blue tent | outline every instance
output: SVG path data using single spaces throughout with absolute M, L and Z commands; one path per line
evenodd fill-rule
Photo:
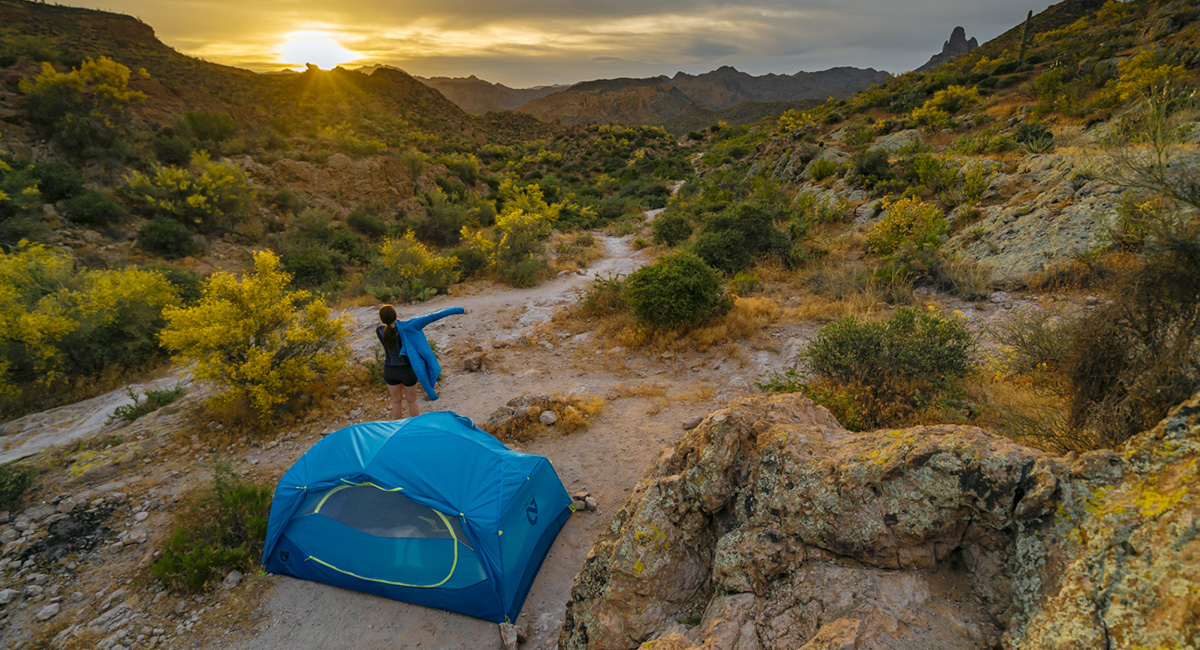
M 499 622 L 515 620 L 549 547 L 571 513 L 571 501 L 549 461 L 544 457 L 513 452 L 462 416 L 447 412 L 435 412 L 404 420 L 353 425 L 330 434 L 301 456 L 279 481 L 272 504 L 263 557 L 265 570 Z

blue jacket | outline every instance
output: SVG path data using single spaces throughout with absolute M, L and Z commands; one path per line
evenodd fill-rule
M 434 386 L 441 373 L 441 367 L 422 330 L 428 324 L 451 315 L 461 314 L 466 311 L 460 307 L 453 307 L 410 319 L 396 321 L 397 332 L 402 342 L 404 351 L 415 375 L 431 401 L 439 399 Z

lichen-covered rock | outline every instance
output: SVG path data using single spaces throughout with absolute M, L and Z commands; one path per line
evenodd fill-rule
M 1094 452 L 1066 461 L 971 427 L 935 426 L 861 434 L 844 431 L 828 412 L 799 395 L 749 398 L 714 414 L 665 455 L 594 546 L 574 586 L 559 643 L 566 650 L 633 648 L 725 648 L 750 649 L 883 648 L 1104 647 L 1102 632 L 1122 641 L 1110 647 L 1187 647 L 1200 609 L 1200 544 L 1196 538 L 1196 475 L 1200 454 L 1200 406 L 1185 407 L 1155 431 L 1135 439 L 1124 454 Z M 677 622 L 698 617 L 700 625 L 681 634 Z

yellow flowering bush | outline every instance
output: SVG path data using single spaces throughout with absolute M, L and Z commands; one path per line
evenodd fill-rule
M 19 88 L 26 97 L 32 121 L 45 133 L 70 150 L 81 151 L 90 146 L 107 146 L 113 143 L 129 121 L 128 107 L 131 103 L 145 101 L 146 94 L 128 89 L 128 82 L 131 72 L 129 68 L 104 56 L 95 60 L 89 57 L 77 68 L 60 74 L 49 62 L 43 62 L 41 74 L 35 77 L 21 80 Z M 143 69 L 138 71 L 139 76 L 146 77 L 148 73 Z
M 529 286 L 548 268 L 543 245 L 550 234 L 563 206 L 559 203 L 550 204 L 546 202 L 541 188 L 535 184 L 520 187 L 510 179 L 500 185 L 499 194 L 502 207 L 489 234 L 464 228 L 462 234 L 461 256 L 475 258 L 485 254 L 488 268 L 503 280 L 515 286 Z
M 929 247 L 936 248 L 941 245 L 941 238 L 948 228 L 939 208 L 914 197 L 908 197 L 884 206 L 885 214 L 883 218 L 871 227 L 867 234 L 867 247 L 872 251 L 884 256 L 894 255 L 906 248 L 924 249 Z
M 217 272 L 204 281 L 202 298 L 194 306 L 168 308 L 164 313 L 168 323 L 159 336 L 162 344 L 172 351 L 178 361 L 191 365 L 197 379 L 215 384 L 220 391 L 216 398 L 218 403 L 245 403 L 261 419 L 265 419 L 321 375 L 344 367 L 348 354 L 346 347 L 345 316 L 334 318 L 326 302 L 306 291 L 287 290 L 291 275 L 281 271 L 278 256 L 261 250 L 254 255 L 254 270 L 240 280 L 227 272 Z
M 160 272 L 129 269 L 74 272 L 72 258 L 64 252 L 25 242 L 9 254 L 0 250 L 0 331 L 6 333 L 0 341 L 0 393 L 13 397 L 25 386 L 54 386 L 66 377 L 65 369 L 94 372 L 113 365 L 129 366 L 145 359 L 157 349 L 156 335 L 162 324 L 162 309 L 178 300 L 175 289 Z
M 1186 68 L 1182 65 L 1173 66 L 1163 60 L 1161 55 L 1153 47 L 1147 47 L 1138 52 L 1135 56 L 1119 64 L 1119 76 L 1111 82 L 1112 89 L 1121 101 L 1128 101 L 1171 85 L 1179 85 L 1184 79 Z
M 189 169 L 167 166 L 156 166 L 150 176 L 136 171 L 125 178 L 124 194 L 149 218 L 166 217 L 200 230 L 212 231 L 228 226 L 235 217 L 248 215 L 254 207 L 255 196 L 244 173 L 235 164 L 213 162 L 205 151 L 193 153 Z
M 367 292 L 381 300 L 426 300 L 440 292 L 445 292 L 447 288 L 459 280 L 458 257 L 438 255 L 418 240 L 412 231 L 407 231 L 403 237 L 387 239 L 380 247 L 380 257 L 376 267 L 371 270 L 371 277 L 380 284 L 367 287 Z

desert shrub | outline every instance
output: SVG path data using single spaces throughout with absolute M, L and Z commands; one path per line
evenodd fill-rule
M 184 130 L 198 140 L 206 144 L 211 150 L 219 150 L 220 145 L 230 138 L 235 133 L 235 123 L 231 115 L 205 110 L 199 111 L 188 111 L 178 119 L 177 123 L 181 130 Z
M 67 367 L 92 373 L 110 366 L 129 366 L 145 360 L 157 350 L 156 334 L 163 321 L 161 315 L 163 308 L 177 300 L 173 288 L 161 274 L 135 269 L 74 271 L 70 255 L 34 244 L 20 248 L 12 253 L 0 252 L 0 331 L 7 333 L 0 343 L 0 393 L 14 394 L 21 387 L 53 387 L 68 379 Z
M 261 559 L 262 547 L 265 539 L 272 494 L 271 486 L 245 482 L 233 475 L 226 464 L 215 467 L 212 486 L 191 504 L 161 550 L 161 556 L 150 565 L 150 573 L 167 587 L 180 592 L 199 593 L 216 586 L 231 571 L 252 572 Z
M 192 156 L 189 169 L 156 165 L 150 177 L 137 170 L 126 177 L 122 191 L 141 214 L 149 218 L 167 217 L 201 231 L 217 231 L 230 226 L 233 220 L 249 216 L 255 206 L 255 196 L 246 176 L 235 164 L 213 162 L 206 153 L 198 152 Z
M 202 296 L 202 278 L 195 272 L 185 269 L 178 269 L 165 265 L 150 265 L 139 267 L 143 270 L 161 274 L 174 288 L 181 304 L 192 304 Z
M 135 421 L 144 415 L 151 413 L 181 397 L 185 392 L 185 388 L 180 384 L 172 388 L 159 390 L 149 389 L 139 395 L 132 387 L 125 390 L 133 403 L 117 406 L 109 417 L 108 422 L 122 420 L 130 422 Z
M 751 264 L 753 259 L 750 251 L 746 245 L 744 235 L 736 230 L 716 230 L 699 234 L 692 245 L 691 250 L 710 267 L 725 273 L 733 273 L 746 268 Z
M 962 86 L 952 85 L 935 93 L 924 103 L 925 107 L 943 111 L 948 114 L 953 115 L 964 109 L 979 103 L 980 99 L 978 90 L 974 88 L 969 88 Z
M 362 235 L 369 238 L 380 238 L 388 232 L 388 222 L 374 211 L 362 208 L 358 208 L 350 213 L 346 219 L 346 223 L 349 228 Z
M 894 174 L 891 168 L 888 153 L 882 149 L 860 151 L 853 156 L 851 162 L 853 169 L 853 176 L 855 183 L 869 189 L 894 178 Z
M 71 153 L 84 153 L 109 147 L 125 131 L 129 121 L 129 104 L 145 100 L 145 94 L 127 89 L 130 69 L 104 56 L 94 60 L 89 57 L 71 72 L 59 73 L 49 62 L 42 62 L 42 72 L 36 77 L 21 80 L 19 88 L 26 98 L 31 120 L 39 130 Z
M 379 259 L 369 272 L 369 280 L 375 283 L 366 290 L 380 300 L 395 300 L 399 301 L 426 300 L 439 293 L 444 293 L 448 287 L 459 279 L 457 258 L 437 255 L 417 239 L 411 231 L 400 238 L 387 239 L 380 247 Z
M 294 214 L 298 214 L 307 207 L 307 202 L 287 188 L 277 190 L 270 198 L 269 201 L 271 205 L 284 212 L 290 212 Z
M 659 214 L 651 224 L 651 228 L 655 242 L 661 244 L 674 247 L 684 242 L 691 236 L 693 228 L 691 221 L 684 213 L 676 211 L 669 211 Z
M 480 226 L 471 219 L 471 207 L 467 204 L 451 202 L 444 192 L 436 191 L 432 193 L 422 193 L 418 198 L 424 209 L 424 213 L 412 221 L 412 228 L 416 236 L 423 241 L 440 246 L 452 246 L 460 241 L 460 233 L 464 226 Z
M 136 242 L 139 247 L 168 259 L 175 259 L 195 254 L 201 250 L 191 232 L 181 223 L 166 217 L 159 216 L 145 224 L 138 231 Z
M 33 484 L 38 474 L 37 468 L 15 463 L 8 463 L 0 466 L 0 511 L 14 511 L 18 509 L 23 495 Z
M 833 175 L 837 170 L 838 166 L 836 162 L 828 159 L 816 159 L 809 164 L 808 169 L 809 174 L 813 181 L 819 182 Z
M 704 263 L 702 259 L 686 250 L 663 256 L 655 263 L 641 268 L 628 277 L 621 296 L 631 307 L 638 324 L 651 329 L 664 329 L 695 326 L 727 310 L 730 303 L 722 292 L 721 282 L 715 271 Z
M 438 159 L 437 162 L 445 165 L 448 170 L 468 186 L 472 186 L 481 180 L 480 164 L 478 158 L 472 154 L 449 154 Z
M 36 178 L 39 192 L 46 201 L 53 202 L 71 198 L 83 192 L 84 188 L 82 179 L 77 171 L 70 165 L 59 162 L 49 162 L 35 164 L 31 170 L 34 178 Z
M 161 343 L 172 351 L 178 361 L 191 365 L 196 378 L 216 385 L 218 403 L 239 403 L 250 406 L 259 418 L 266 419 L 319 375 L 342 368 L 346 361 L 344 317 L 332 318 L 327 303 L 305 291 L 288 291 L 290 276 L 280 269 L 279 259 L 273 253 L 261 251 L 254 254 L 254 270 L 240 280 L 228 273 L 218 272 L 205 279 L 202 299 L 194 306 L 165 309 L 167 325 L 160 334 Z
M 1070 346 L 1071 334 L 1069 321 L 1065 321 L 1051 313 L 1039 310 L 1014 310 L 1010 317 L 989 332 L 1005 352 L 1005 371 L 1022 374 L 1032 374 L 1038 371 L 1043 371 L 1048 374 L 1061 374 Z
M 196 148 L 196 143 L 189 135 L 176 133 L 171 129 L 155 136 L 152 145 L 156 156 L 160 162 L 170 165 L 183 166 L 188 164 Z
M 731 273 L 747 268 L 756 257 L 782 254 L 789 249 L 788 238 L 775 224 L 773 214 L 762 206 L 750 203 L 737 203 L 719 212 L 707 214 L 703 219 L 700 232 L 693 245 L 693 251 L 710 266 L 724 272 Z
M 1031 153 L 1047 153 L 1053 149 L 1053 136 L 1049 129 L 1042 123 L 1037 121 L 1021 122 L 1014 131 L 1014 139 L 1023 146 Z
M 901 308 L 888 320 L 872 321 L 850 315 L 823 327 L 814 341 L 802 354 L 814 378 L 801 388 L 806 394 L 830 408 L 848 426 L 867 428 L 896 424 L 952 391 L 958 381 L 972 371 L 975 340 L 959 319 L 907 308 Z
M 961 195 L 963 200 L 968 203 L 978 203 L 983 197 L 989 188 L 995 173 L 989 166 L 979 164 L 964 165 L 961 176 Z
M 762 277 L 756 274 L 741 272 L 737 272 L 729 282 L 729 289 L 732 294 L 741 297 L 746 297 L 762 288 Z
M 33 174 L 31 165 L 10 159 L 0 159 L 0 244 L 14 246 L 23 240 L 42 241 L 46 239 L 49 233 L 42 215 L 42 202 L 37 180 Z
M 1092 311 L 1073 326 L 1070 352 L 1064 364 L 1064 374 L 1070 384 L 1070 424 L 1091 431 L 1093 447 L 1113 447 L 1137 433 L 1153 427 L 1171 408 L 1200 390 L 1200 273 L 1200 239 L 1193 224 L 1191 233 L 1163 235 L 1154 242 L 1145 264 L 1122 278 L 1111 302 Z
M 333 253 L 324 245 L 313 243 L 291 246 L 279 252 L 281 268 L 292 277 L 292 281 L 295 286 L 307 288 L 321 287 L 337 279 L 338 273 L 333 260 Z
M 529 286 L 545 276 L 549 270 L 545 247 L 545 242 L 558 218 L 562 205 L 546 203 L 541 187 L 535 184 L 519 186 L 509 179 L 500 184 L 498 192 L 502 207 L 496 218 L 494 228 L 487 230 L 464 227 L 460 234 L 462 244 L 457 250 L 473 259 L 486 258 L 488 270 L 502 281 L 517 286 Z
M 919 126 L 923 127 L 926 131 L 931 132 L 949 128 L 952 124 L 950 114 L 938 108 L 926 105 L 915 109 L 911 112 L 911 117 Z
M 910 167 L 910 176 L 913 176 L 919 185 L 936 194 L 946 192 L 957 186 L 961 177 L 958 166 L 952 161 L 930 154 L 920 154 L 914 158 Z
M 1112 224 L 1102 224 L 1101 236 L 1114 248 L 1129 251 L 1137 251 L 1142 249 L 1155 226 L 1163 222 L 1168 213 L 1168 207 L 1162 199 L 1144 197 L 1135 192 L 1126 192 L 1121 196 L 1116 209 L 1116 218 Z
M 1145 47 L 1132 57 L 1119 64 L 1120 75 L 1110 83 L 1111 89 L 1122 101 L 1128 101 L 1139 97 L 1156 93 L 1169 86 L 1178 86 L 1185 83 L 1186 68 L 1182 65 L 1171 65 L 1155 47 Z
M 939 208 L 915 198 L 906 198 L 884 206 L 886 212 L 883 218 L 871 227 L 867 234 L 866 248 L 882 256 L 898 269 L 925 275 L 936 260 L 948 226 Z
M 580 297 L 580 302 L 584 314 L 590 316 L 601 316 L 623 312 L 628 306 L 621 297 L 626 283 L 626 275 L 613 274 L 603 277 L 596 273 L 587 289 Z
M 66 200 L 64 205 L 67 217 L 73 222 L 93 226 L 105 226 L 118 222 L 127 215 L 125 209 L 110 196 L 104 192 L 89 189 Z

